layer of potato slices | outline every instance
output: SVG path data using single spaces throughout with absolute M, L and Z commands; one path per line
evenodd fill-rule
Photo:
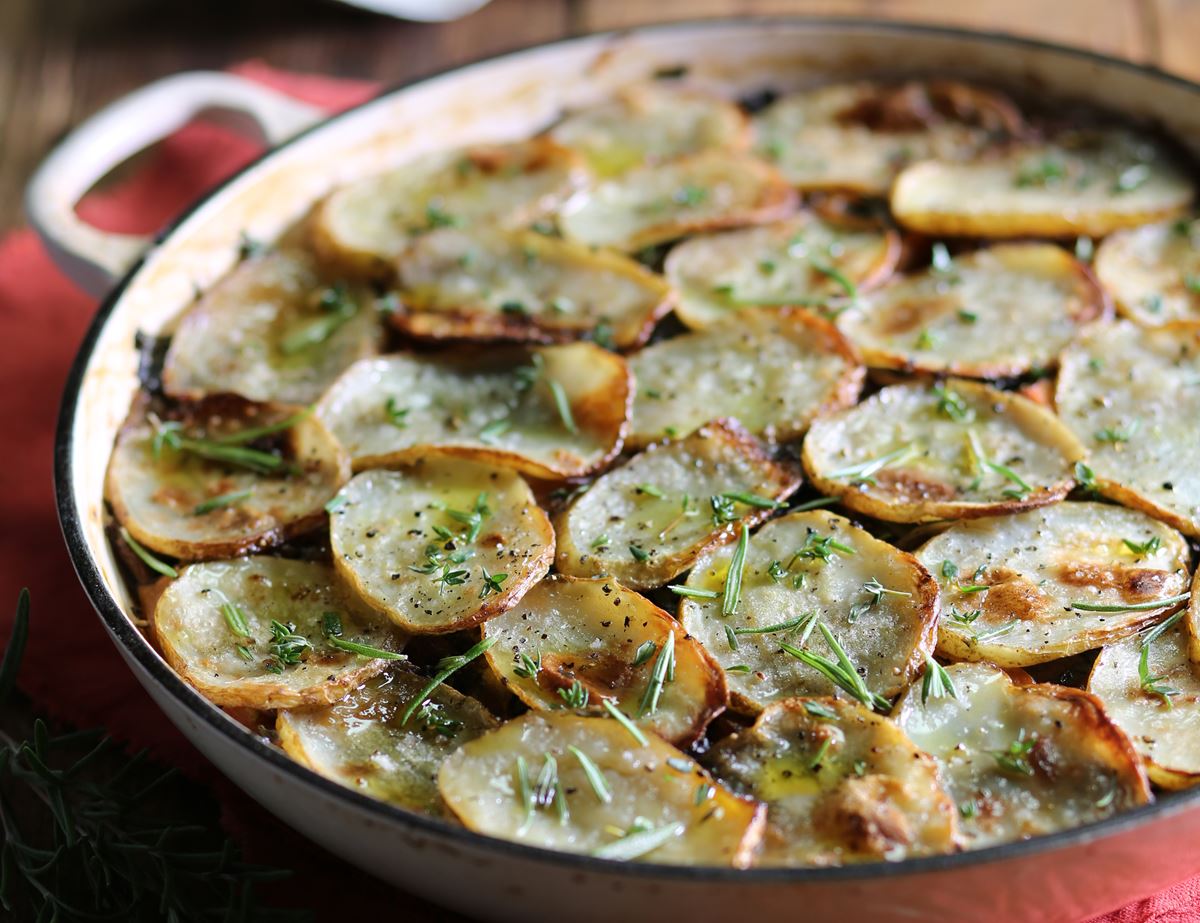
M 190 564 L 164 589 L 152 613 L 154 639 L 169 664 L 200 692 L 219 706 L 263 709 L 288 708 L 334 703 L 387 666 L 389 660 L 403 659 L 404 636 L 389 622 L 372 611 L 343 586 L 332 567 L 322 563 L 263 556 Z
M 447 805 L 470 830 L 535 846 L 621 861 L 641 860 L 661 864 L 748 867 L 763 828 L 764 810 L 753 802 L 731 794 L 688 757 L 660 739 L 611 718 L 530 712 L 464 745 L 442 765 L 438 785 Z
M 382 330 L 372 296 L 363 289 L 339 282 L 326 283 L 318 273 L 312 257 L 301 250 L 276 250 L 246 259 L 202 295 L 183 316 L 171 340 L 163 371 L 163 387 L 173 397 L 196 398 L 215 393 L 235 393 L 249 400 L 307 404 L 315 401 L 340 373 L 353 362 L 377 352 Z
M 854 702 L 832 698 L 790 698 L 772 705 L 759 716 L 753 727 L 726 738 L 714 747 L 706 761 L 716 776 L 737 791 L 768 804 L 767 823 L 755 866 L 830 866 L 873 861 L 894 861 L 956 851 L 957 809 L 939 783 L 935 761 L 917 748 L 893 722 Z
M 428 679 L 407 667 L 395 667 L 369 680 L 340 701 L 323 708 L 281 711 L 276 725 L 280 746 L 294 759 L 322 775 L 359 792 L 420 813 L 440 817 L 449 816 L 437 788 L 437 773 L 443 761 L 463 744 L 500 724 L 478 701 L 442 684 L 422 697 Z
M 955 664 L 943 669 L 940 682 L 913 685 L 897 705 L 893 716 L 912 741 L 939 763 L 941 782 L 958 807 L 960 835 L 968 849 L 1025 839 L 1094 822 L 1151 801 L 1148 783 L 1137 755 L 1125 735 L 1108 719 L 1098 699 L 1080 690 L 1048 684 L 1017 685 L 1000 668 L 987 664 Z
M 311 245 L 323 264 L 338 271 L 387 278 L 394 274 L 394 261 L 419 235 L 438 228 L 477 225 L 514 228 L 526 225 L 553 212 L 588 176 L 579 155 L 544 138 L 507 144 L 485 145 L 428 155 L 393 171 L 350 184 L 333 192 L 316 207 L 309 229 Z
M 1200 322 L 1179 322 L 1148 330 L 1129 322 L 1120 322 L 1091 329 L 1063 353 L 1054 401 L 1060 418 L 1087 448 L 1087 467 L 1099 492 L 1127 506 L 1141 509 L 1192 536 L 1200 535 L 1200 433 L 1195 424 L 1200 412 Z
M 800 485 L 799 472 L 769 456 L 765 447 L 733 420 L 716 420 L 682 439 L 655 444 L 623 465 L 604 474 L 557 516 L 558 545 L 557 568 L 572 576 L 609 576 L 634 589 L 655 588 L 687 569 L 706 549 L 733 539 L 739 530 L 760 522 Z
M 587 245 L 608 247 L 629 252 L 699 232 L 770 222 L 784 217 L 796 207 L 796 194 L 772 167 L 742 152 L 708 151 L 664 164 L 642 167 L 600 182 L 572 197 L 559 215 L 559 225 L 565 237 Z
M 662 162 L 712 149 L 741 150 L 750 145 L 749 121 L 736 105 L 713 95 L 693 89 L 667 88 L 653 83 L 622 87 L 610 100 L 570 113 L 549 131 L 551 139 L 580 153 L 597 176 L 608 177 L 642 165 Z
M 1200 227 L 1194 219 L 1184 219 L 1171 222 L 1162 222 L 1116 232 L 1105 239 L 1095 253 L 1095 274 L 1115 300 L 1120 313 L 1143 325 L 1156 326 L 1176 320 L 1200 320 Z
M 678 295 L 677 315 L 689 328 L 703 329 L 745 309 L 795 306 L 835 310 L 846 305 L 857 295 L 878 285 L 892 274 L 902 249 L 896 232 L 876 227 L 854 228 L 806 212 L 777 223 L 691 238 L 671 250 L 663 269 Z
M 860 392 L 865 374 L 852 347 L 830 322 L 801 309 L 754 309 L 739 312 L 707 328 L 662 341 L 633 354 L 628 360 L 637 386 L 628 445 L 641 446 L 663 438 L 689 434 L 706 422 L 721 417 L 735 418 L 751 432 L 772 441 L 800 437 L 815 416 L 852 405 Z
M 252 403 L 228 396 L 181 405 L 160 418 L 145 397 L 139 399 L 119 432 L 106 475 L 106 496 L 119 523 L 136 542 L 160 553 L 187 560 L 228 557 L 269 547 L 316 528 L 324 521 L 324 505 L 350 476 L 350 460 L 323 424 L 314 415 L 284 405 Z
M 1104 235 L 1119 229 L 1164 219 L 1181 213 L 1191 203 L 1195 191 L 1191 180 L 1160 146 L 1141 135 L 1120 129 L 1067 132 L 1047 141 L 1016 146 L 997 156 L 964 163 L 929 160 L 909 166 L 897 177 L 889 197 L 893 213 L 904 227 L 926 234 L 990 237 Z
M 532 231 L 506 233 L 493 230 L 446 228 L 417 237 L 400 260 L 398 282 L 403 306 L 389 318 L 392 324 L 409 335 L 422 338 L 481 340 L 494 339 L 543 342 L 601 336 L 622 349 L 642 344 L 650 335 L 657 320 L 671 308 L 670 290 L 664 280 L 630 258 L 608 251 L 600 251 Z
M 317 413 L 349 453 L 356 469 L 398 464 L 422 458 L 432 449 L 515 468 L 538 478 L 578 477 L 605 465 L 622 447 L 634 388 L 624 359 L 589 342 L 530 349 L 510 347 L 461 352 L 452 356 L 399 354 L 356 362 L 329 390 L 318 405 Z
M 402 471 L 368 470 L 353 477 L 330 503 L 330 540 L 335 566 L 366 602 L 412 633 L 446 633 L 475 625 L 509 609 L 546 574 L 554 556 L 554 531 L 524 480 L 515 472 L 432 452 Z
M 1062 499 L 1072 486 L 1072 463 L 1083 455 L 1083 447 L 1050 411 L 1024 397 L 965 380 L 950 380 L 942 384 L 903 384 L 886 387 L 855 407 L 815 421 L 804 441 L 803 464 L 817 490 L 839 497 L 850 509 L 888 521 L 923 522 L 948 518 L 970 518 L 1036 507 Z
M 879 540 L 842 517 L 823 511 L 795 512 L 771 521 L 750 537 L 739 565 L 734 564 L 736 549 L 725 545 L 705 554 L 694 565 L 683 588 L 679 616 L 684 628 L 713 654 L 726 671 L 733 702 L 739 710 L 755 712 L 778 700 L 799 695 L 828 695 L 836 691 L 832 682 L 793 653 L 802 649 L 832 660 L 837 656 L 816 626 L 826 626 L 859 670 L 870 692 L 889 698 L 899 694 L 916 675 L 935 644 L 938 614 L 936 583 L 913 556 Z M 736 599 L 730 600 L 731 581 L 737 588 Z
M 1088 324 L 1112 314 L 1104 293 L 1084 267 L 1060 247 L 1043 243 L 1001 244 L 955 258 L 939 247 L 934 265 L 924 272 L 904 277 L 861 299 L 838 318 L 838 325 L 860 351 L 869 366 L 901 370 L 943 373 L 983 378 L 1011 377 L 1052 366 L 1063 348 Z
M 755 118 L 756 149 L 776 164 L 789 181 L 804 190 L 842 189 L 862 195 L 885 195 L 895 175 L 907 163 L 929 157 L 956 159 L 969 158 L 997 138 L 1021 132 L 1023 123 L 1016 107 L 1005 96 L 965 84 L 945 81 L 887 84 L 863 81 L 828 85 L 791 94 L 775 102 Z
M 1188 585 L 1189 548 L 1182 534 L 1140 512 L 1108 504 L 1089 502 L 1064 502 L 1018 514 L 958 522 L 923 545 L 917 552 L 918 559 L 941 581 L 942 605 L 938 652 L 955 660 L 990 661 L 1005 667 L 1027 666 L 1091 650 L 1135 632 L 1182 604 Z

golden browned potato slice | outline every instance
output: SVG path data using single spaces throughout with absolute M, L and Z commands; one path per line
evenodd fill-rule
M 167 351 L 163 374 L 163 388 L 174 397 L 196 398 L 212 393 L 235 393 L 249 400 L 307 404 L 315 401 L 340 373 L 353 362 L 377 352 L 382 330 L 372 298 L 362 289 L 341 283 L 325 284 L 309 255 L 299 250 L 279 250 L 246 259 L 196 301 L 184 315 Z
M 924 684 L 914 684 L 897 705 L 894 718 L 914 743 L 938 762 L 942 784 L 959 808 L 961 837 L 968 848 L 980 848 L 1080 826 L 1151 801 L 1148 783 L 1137 755 L 1127 738 L 1109 719 L 1097 699 L 1081 690 L 1048 684 L 1015 684 L 1000 668 L 987 664 L 954 664 L 943 670 L 952 692 L 924 697 Z
M 1112 315 L 1107 299 L 1088 271 L 1064 250 L 1049 243 L 1002 244 L 951 259 L 941 250 L 937 265 L 922 273 L 903 277 L 863 298 L 838 317 L 838 326 L 856 345 L 870 366 L 908 371 L 942 372 L 981 378 L 1009 377 L 1055 364 L 1059 353 L 1085 325 Z
M 357 362 L 337 381 L 318 404 L 317 413 L 351 455 L 356 468 L 398 464 L 424 457 L 431 448 L 520 470 L 539 478 L 577 477 L 604 466 L 621 449 L 634 387 L 624 359 L 591 343 L 578 343 L 530 350 L 514 347 L 462 353 L 452 356 L 393 355 Z
M 531 231 L 508 233 L 493 230 L 446 228 L 417 237 L 399 262 L 399 283 L 404 306 L 391 316 L 391 323 L 409 335 L 428 338 L 499 339 L 547 342 L 602 335 L 620 349 L 642 344 L 650 335 L 657 320 L 671 308 L 670 290 L 665 281 L 630 258 L 612 252 L 596 250 Z
M 158 418 L 143 398 L 136 402 L 120 431 L 107 470 L 106 495 L 116 517 L 138 543 L 158 552 L 186 560 L 228 557 L 273 546 L 319 526 L 324 521 L 324 505 L 350 476 L 350 460 L 317 417 L 284 405 L 254 404 L 226 396 L 180 406 L 169 418 Z
M 723 545 L 698 559 L 685 583 L 687 594 L 681 600 L 680 619 L 685 629 L 707 647 L 725 669 L 735 705 L 743 711 L 757 711 L 778 700 L 797 695 L 828 695 L 836 691 L 831 681 L 784 649 L 804 648 L 834 660 L 835 654 L 815 629 L 817 621 L 827 626 L 859 669 L 869 691 L 889 698 L 899 694 L 918 673 L 935 644 L 938 614 L 936 583 L 914 558 L 828 511 L 794 512 L 767 523 L 750 538 L 740 571 L 740 592 L 736 606 L 727 614 L 726 589 L 730 582 L 733 549 Z
M 292 758 L 324 776 L 370 796 L 426 815 L 450 817 L 437 788 L 437 772 L 447 757 L 465 743 L 498 726 L 497 720 L 477 701 L 443 684 L 436 687 L 404 721 L 407 710 L 419 697 L 428 680 L 410 668 L 396 667 L 371 679 L 338 702 L 324 708 L 282 711 L 276 720 L 279 743 Z
M 1182 535 L 1143 513 L 1107 504 L 1087 502 L 1065 502 L 1021 513 L 956 523 L 924 544 L 916 555 L 928 570 L 941 578 L 942 608 L 938 652 L 955 660 L 990 661 L 1005 667 L 1028 666 L 1090 650 L 1133 633 L 1180 605 L 1188 583 L 1189 548 Z
M 569 114 L 548 133 L 553 140 L 582 154 L 596 175 L 608 177 L 645 164 L 661 162 L 711 149 L 742 150 L 750 144 L 749 120 L 736 105 L 704 92 L 646 84 L 625 87 L 617 91 L 613 99 Z
M 1172 222 L 1163 222 L 1120 231 L 1108 236 L 1095 253 L 1095 273 L 1115 300 L 1120 313 L 1144 325 L 1155 326 L 1177 320 L 1200 320 L 1200 228 L 1194 220 L 1183 219 Z
M 605 473 L 559 515 L 556 526 L 558 537 L 557 567 L 561 572 L 576 576 L 609 575 L 634 590 L 658 586 L 690 567 L 705 550 L 735 537 L 738 529 L 761 521 L 800 485 L 799 473 L 770 457 L 763 446 L 733 420 L 717 420 L 682 439 L 654 445 L 621 466 Z
M 746 154 L 726 151 L 709 151 L 664 164 L 640 168 L 604 181 L 573 196 L 560 213 L 559 224 L 566 237 L 588 245 L 609 247 L 629 252 L 697 232 L 764 223 L 783 218 L 796 207 L 796 194 L 772 167 Z
M 364 471 L 350 480 L 331 504 L 330 540 L 335 566 L 367 603 L 413 633 L 445 633 L 475 625 L 510 609 L 548 570 L 554 555 L 554 532 L 526 482 L 513 471 L 431 452 L 402 471 Z
M 727 691 L 723 673 L 705 649 L 680 628 L 675 620 L 648 600 L 606 578 L 582 579 L 558 576 L 543 581 L 524 596 L 518 605 L 484 625 L 484 638 L 497 641 L 486 655 L 502 683 L 533 709 L 599 708 L 606 700 L 616 705 L 639 725 L 682 747 L 693 742 L 725 707 Z
M 935 385 L 916 383 L 886 387 L 855 407 L 814 421 L 803 445 L 804 466 L 818 490 L 839 497 L 848 508 L 889 521 L 922 522 L 948 518 L 972 518 L 1044 505 L 1062 499 L 1072 486 L 1072 463 L 1082 455 L 1083 448 L 1050 411 L 1021 396 L 962 379 Z
M 665 340 L 633 354 L 628 361 L 635 378 L 636 390 L 629 445 L 642 446 L 659 439 L 689 434 L 706 422 L 721 417 L 735 418 L 752 432 L 769 440 L 789 440 L 802 434 L 815 416 L 852 405 L 860 392 L 865 374 L 853 349 L 830 323 L 804 310 L 753 309 L 736 313 L 706 329 Z
M 587 172 L 577 154 L 544 138 L 508 144 L 486 145 L 429 155 L 390 172 L 353 183 L 331 193 L 315 210 L 310 227 L 310 241 L 321 262 L 337 271 L 386 277 L 394 273 L 394 261 L 417 236 L 440 227 L 481 226 L 520 227 L 553 212 L 586 178 Z
M 1006 97 L 968 85 L 949 81 L 911 82 L 895 85 L 865 81 L 824 86 L 784 96 L 756 117 L 756 149 L 772 160 L 789 181 L 804 190 L 840 189 L 864 195 L 885 195 L 895 175 L 907 163 L 929 157 L 959 160 L 973 155 L 998 136 L 1021 132 L 1023 122 L 1015 106 Z
M 736 791 L 767 803 L 767 824 L 755 866 L 831 866 L 870 861 L 893 861 L 956 851 L 956 808 L 939 783 L 935 761 L 917 748 L 893 722 L 854 702 L 831 698 L 789 698 L 768 707 L 752 727 L 724 739 L 713 748 L 707 762 L 716 776 Z
M 439 774 L 439 789 L 448 806 L 468 828 L 480 833 L 565 852 L 586 854 L 621 861 L 641 860 L 661 864 L 748 867 L 763 828 L 763 808 L 728 792 L 687 756 L 653 735 L 636 736 L 612 718 L 530 712 L 463 746 L 444 763 Z
M 891 190 L 891 207 L 897 219 L 907 228 L 932 235 L 968 235 L 986 237 L 1104 235 L 1119 229 L 1169 218 L 1184 211 L 1195 196 L 1192 182 L 1161 148 L 1145 136 L 1119 129 L 1066 133 L 1050 141 L 1017 146 L 998 156 L 960 164 L 935 159 L 908 166 L 897 178 Z
M 1200 535 L 1200 432 L 1195 424 L 1200 415 L 1200 323 L 1179 322 L 1148 330 L 1125 321 L 1093 328 L 1063 353 L 1055 397 L 1059 417 L 1088 448 L 1087 462 L 1099 492 L 1125 505 L 1143 510 L 1192 536 Z
M 155 640 L 169 664 L 206 697 L 221 706 L 269 709 L 333 703 L 383 669 L 391 659 L 403 658 L 404 635 L 346 590 L 331 567 L 322 563 L 258 556 L 188 565 L 166 588 L 155 607 L 152 620 Z

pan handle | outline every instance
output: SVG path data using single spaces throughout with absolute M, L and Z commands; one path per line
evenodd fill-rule
M 226 73 L 197 71 L 178 74 L 156 81 L 110 104 L 73 130 L 42 162 L 25 188 L 25 208 L 31 224 L 43 241 L 56 264 L 79 286 L 97 297 L 107 292 L 148 248 L 152 240 L 149 236 L 113 233 L 87 225 L 74 211 L 79 200 L 98 180 L 123 161 L 181 127 L 201 111 L 215 109 L 250 115 L 267 143 L 274 146 L 323 118 L 324 111 L 242 77 Z

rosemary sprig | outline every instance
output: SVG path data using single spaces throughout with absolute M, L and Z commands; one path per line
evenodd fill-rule
M 557 696 L 563 700 L 567 708 L 579 710 L 587 707 L 590 697 L 589 690 L 578 679 L 574 679 L 571 686 L 557 689 Z
M 877 484 L 872 475 L 888 466 L 910 458 L 916 451 L 915 444 L 909 443 L 904 446 L 876 458 L 830 472 L 827 477 L 834 479 L 848 479 L 855 483 Z
M 816 621 L 816 610 L 812 610 L 794 618 L 781 622 L 759 627 L 732 627 L 732 631 L 735 636 L 771 634 L 790 631 L 803 628 L 805 632 L 800 644 L 805 643 Z
M 640 746 L 648 746 L 648 740 L 644 734 L 622 710 L 610 699 L 603 698 L 602 705 L 612 718 L 618 721 Z
M 641 829 L 629 832 L 614 842 L 600 846 L 593 851 L 592 855 L 599 858 L 621 861 L 628 861 L 636 859 L 653 851 L 683 833 L 686 828 L 681 824 L 669 824 L 657 828 Z
M 179 576 L 177 570 L 155 556 L 134 539 L 125 527 L 120 528 L 120 536 L 133 553 L 149 568 L 153 571 L 167 577 L 175 578 Z
M 571 744 L 567 749 L 579 762 L 590 786 L 598 801 L 608 805 L 612 800 L 611 790 L 601 770 L 586 754 Z
M 333 648 L 368 658 L 390 660 L 407 660 L 406 655 L 377 647 L 347 640 L 342 638 L 343 628 L 340 616 L 335 612 L 325 612 L 323 618 L 323 630 L 326 641 Z
M 284 355 L 294 355 L 312 347 L 328 341 L 339 329 L 353 318 L 358 313 L 358 304 L 342 283 L 337 283 L 321 292 L 317 305 L 325 312 L 319 316 L 300 325 L 280 341 L 279 348 Z
M 926 666 L 922 681 L 921 697 L 922 705 L 926 705 L 928 700 L 931 696 L 935 698 L 948 696 L 955 699 L 959 698 L 952 680 L 943 667 L 931 656 L 926 653 Z
M 781 649 L 819 672 L 840 688 L 872 709 L 883 711 L 890 708 L 890 701 L 870 691 L 844 649 L 829 629 L 822 623 L 818 622 L 817 626 L 828 645 L 835 655 L 836 661 L 788 644 L 781 644 Z
M 675 636 L 673 631 L 667 633 L 655 661 L 647 687 L 639 704 L 638 717 L 655 714 L 665 683 L 673 679 L 675 670 Z
M 244 445 L 262 438 L 289 430 L 313 414 L 316 408 L 311 405 L 283 419 L 276 422 L 255 427 L 247 427 L 234 432 L 215 437 L 211 441 L 225 445 Z
M 1165 675 L 1153 675 L 1150 670 L 1149 657 L 1152 644 L 1181 619 L 1184 614 L 1181 610 L 1145 634 L 1140 646 L 1139 663 L 1139 677 L 1141 690 L 1148 695 L 1158 696 L 1168 708 L 1172 707 L 1171 697 L 1180 694 L 1181 690 L 1164 684 Z
M 731 559 L 725 583 L 722 604 L 722 612 L 726 617 L 735 613 L 740 601 L 745 561 L 749 543 L 749 531 L 747 526 L 743 524 L 738 542 Z
M 498 641 L 497 637 L 483 639 L 463 654 L 443 658 L 438 662 L 436 673 L 407 706 L 401 716 L 400 726 L 405 725 L 420 706 L 448 677 L 490 649 Z
M 1154 600 L 1142 603 L 1119 604 L 1111 605 L 1089 603 L 1085 601 L 1075 601 L 1070 604 L 1072 609 L 1083 611 L 1110 612 L 1147 611 L 1174 605 L 1185 601 L 1190 597 L 1189 593 L 1178 594 L 1178 595 L 1159 600 Z
M 160 456 L 164 446 L 178 452 L 190 454 L 203 459 L 231 466 L 245 468 L 257 474 L 291 473 L 294 468 L 279 455 L 247 447 L 236 442 L 194 438 L 183 435 L 183 425 L 177 421 L 160 421 L 154 417 L 149 417 L 154 433 L 151 440 L 152 452 L 156 458 Z
M 676 595 L 687 598 L 710 599 L 716 599 L 722 595 L 716 591 L 699 588 L 693 588 L 682 585 L 668 585 L 668 589 Z
M 200 516 L 221 509 L 238 505 L 245 500 L 250 498 L 253 493 L 253 489 L 244 489 L 225 493 L 211 498 L 196 505 L 193 510 L 193 515 Z

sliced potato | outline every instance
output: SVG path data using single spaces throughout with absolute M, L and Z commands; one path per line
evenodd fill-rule
M 1194 184 L 1161 147 L 1139 134 L 1120 129 L 1065 133 L 1049 141 L 1018 146 L 999 156 L 959 164 L 934 159 L 909 166 L 895 179 L 890 200 L 893 213 L 905 227 L 927 234 L 989 237 L 1103 235 L 1119 229 L 1169 218 L 1184 211 L 1194 198 Z
M 943 613 L 939 633 L 938 652 L 955 660 L 990 661 L 1005 667 L 1028 666 L 1094 649 L 1133 633 L 1180 605 L 1177 598 L 1188 589 L 1189 548 L 1183 535 L 1142 513 L 1105 503 L 1065 502 L 1021 513 L 956 523 L 921 546 L 916 555 L 930 572 L 941 576 Z M 1163 606 L 1146 608 L 1157 599 L 1177 599 Z M 1076 604 L 1104 607 L 1098 610 L 1076 608 Z M 1136 607 L 1121 612 L 1121 604 Z
M 340 582 L 332 567 L 321 563 L 260 556 L 188 565 L 163 591 L 152 614 L 155 641 L 169 664 L 208 699 L 221 706 L 269 709 L 333 703 L 385 668 L 389 659 L 369 657 L 334 646 L 338 640 L 398 654 L 404 648 L 404 637 L 394 626 L 357 600 Z M 333 613 L 341 627 L 340 637 L 329 638 L 327 615 Z
M 352 274 L 391 277 L 395 259 L 421 234 L 441 227 L 467 225 L 520 227 L 554 211 L 586 178 L 586 170 L 577 154 L 542 137 L 517 143 L 479 146 L 425 156 L 403 167 L 335 190 L 316 208 L 310 224 L 310 242 L 320 260 L 329 267 Z
M 144 398 L 137 401 L 118 435 L 106 476 L 106 495 L 116 517 L 137 542 L 157 552 L 187 560 L 226 557 L 271 547 L 318 527 L 324 520 L 324 505 L 350 475 L 349 459 L 322 423 L 312 415 L 297 416 L 296 407 L 251 403 L 227 396 L 179 406 L 169 420 L 156 417 Z M 284 423 L 296 421 L 284 430 L 245 442 L 247 434 Z
M 1000 668 L 987 664 L 957 664 L 944 668 L 956 695 L 929 696 L 923 704 L 921 684 L 913 685 L 897 705 L 894 717 L 913 742 L 939 762 L 941 783 L 959 807 L 961 835 L 967 848 L 980 848 L 1080 826 L 1151 801 L 1148 782 L 1130 742 L 1107 717 L 1098 699 L 1080 690 L 1048 684 L 1016 684 Z
M 697 232 L 764 223 L 785 217 L 797 205 L 794 192 L 772 167 L 745 154 L 725 151 L 709 151 L 661 165 L 644 167 L 604 181 L 572 197 L 559 216 L 559 224 L 566 237 L 588 245 L 609 247 L 629 252 Z
M 1105 239 L 1096 252 L 1095 273 L 1115 300 L 1122 314 L 1145 326 L 1156 326 L 1176 320 L 1200 320 L 1200 228 L 1193 219 L 1163 222 L 1115 232 Z
M 445 356 L 395 355 L 357 362 L 326 392 L 316 412 L 350 453 L 357 468 L 399 464 L 425 457 L 431 448 L 518 469 L 538 478 L 578 477 L 603 466 L 621 450 L 634 390 L 626 363 L 620 357 L 589 342 L 529 350 L 515 347 Z
M 975 87 L 950 81 L 910 82 L 896 85 L 864 81 L 829 85 L 784 96 L 755 118 L 756 148 L 773 161 L 788 180 L 803 190 L 845 190 L 864 195 L 885 195 L 894 177 L 905 164 L 924 158 L 962 159 L 973 155 L 999 135 L 1020 133 L 1023 122 L 1016 107 L 1004 96 Z
M 497 640 L 486 656 L 502 683 L 533 709 L 548 710 L 563 708 L 565 703 L 578 707 L 598 707 L 607 699 L 645 728 L 682 747 L 696 741 L 710 721 L 725 709 L 727 690 L 723 672 L 705 649 L 683 631 L 671 616 L 646 599 L 604 578 L 582 579 L 559 576 L 545 580 L 525 595 L 518 605 L 484 625 L 484 637 Z M 670 667 L 665 683 L 659 673 Z M 571 690 L 579 697 L 572 702 Z
M 1143 510 L 1192 536 L 1200 536 L 1200 434 L 1194 422 L 1200 417 L 1200 323 L 1180 322 L 1149 330 L 1125 321 L 1096 327 L 1063 353 L 1055 398 L 1059 417 L 1088 448 L 1087 463 L 1095 474 L 1095 484 L 1101 493 L 1125 505 Z
M 641 446 L 665 437 L 687 435 L 708 421 L 721 417 L 735 418 L 751 432 L 770 440 L 789 440 L 802 434 L 815 416 L 854 404 L 866 375 L 853 349 L 830 323 L 806 311 L 757 309 L 739 312 L 705 330 L 668 339 L 641 350 L 628 359 L 637 385 L 629 443 Z
M 824 220 L 807 212 L 778 223 L 695 237 L 671 249 L 665 264 L 665 273 L 680 298 L 675 312 L 687 326 L 701 330 L 750 307 L 818 306 L 836 304 L 876 286 L 892 274 L 902 249 L 896 232 L 877 228 L 856 229 Z
M 559 515 L 557 567 L 561 572 L 576 576 L 609 575 L 634 590 L 658 586 L 687 569 L 706 549 L 734 538 L 739 525 L 751 526 L 768 516 L 775 501 L 782 501 L 799 487 L 799 474 L 769 456 L 763 446 L 734 421 L 718 420 L 679 440 L 654 445 L 622 466 L 604 474 Z M 730 498 L 732 494 L 756 495 L 753 505 Z
M 196 301 L 184 315 L 172 337 L 163 372 L 163 389 L 175 397 L 195 398 L 214 393 L 235 393 L 249 400 L 307 404 L 314 402 L 341 372 L 355 361 L 377 352 L 382 330 L 369 292 L 339 283 L 325 285 L 310 256 L 299 250 L 277 250 L 246 259 Z
M 818 491 L 840 497 L 848 508 L 889 521 L 922 522 L 950 518 L 972 518 L 1044 505 L 1062 499 L 1072 486 L 1071 463 L 1082 456 L 1083 448 L 1050 411 L 1021 396 L 965 380 L 950 380 L 945 385 L 909 384 L 886 387 L 855 407 L 815 421 L 802 446 L 804 466 Z
M 1002 244 L 974 252 L 915 275 L 906 276 L 865 297 L 838 317 L 838 327 L 853 341 L 870 366 L 908 371 L 936 372 L 984 378 L 1012 377 L 1055 364 L 1059 352 L 1088 324 L 1112 315 L 1107 299 L 1088 271 L 1063 249 L 1044 243 Z
M 749 121 L 736 105 L 709 94 L 694 90 L 669 88 L 654 83 L 622 87 L 611 100 L 569 114 L 548 133 L 553 140 L 582 154 L 596 175 L 608 177 L 645 164 L 661 162 L 711 149 L 742 150 L 750 144 Z
M 439 774 L 439 788 L 448 806 L 468 828 L 480 833 L 565 852 L 665 864 L 748 867 L 763 826 L 763 808 L 731 794 L 682 753 L 651 734 L 641 743 L 616 721 L 608 718 L 530 712 L 463 746 L 444 763 Z
M 294 759 L 325 777 L 375 798 L 427 815 L 450 817 L 437 788 L 437 773 L 443 761 L 463 744 L 500 724 L 480 703 L 442 683 L 405 723 L 404 713 L 426 684 L 428 679 L 410 668 L 396 667 L 373 678 L 339 701 L 324 708 L 281 711 L 276 723 L 280 746 Z
M 554 532 L 526 482 L 512 471 L 432 452 L 403 471 L 369 471 L 358 474 L 337 494 L 330 517 L 330 546 L 336 567 L 367 603 L 413 633 L 445 633 L 476 625 L 509 609 L 547 573 L 554 556 Z
M 875 714 L 856 702 L 830 698 L 789 698 L 768 707 L 752 727 L 724 739 L 713 748 L 707 762 L 717 777 L 739 792 L 767 803 L 767 826 L 755 864 L 759 866 L 830 866 L 882 860 L 894 861 L 955 851 L 957 809 L 940 785 L 934 760 L 919 750 L 890 719 Z
M 546 342 L 578 338 L 606 331 L 613 345 L 622 349 L 642 344 L 650 335 L 657 320 L 671 308 L 670 290 L 663 279 L 627 257 L 609 251 L 600 251 L 531 231 L 511 233 L 483 230 L 447 228 L 418 236 L 400 260 L 399 281 L 404 307 L 392 315 L 391 323 L 409 335 L 428 338 L 502 339 Z
M 926 656 L 934 650 L 938 616 L 936 583 L 914 558 L 830 512 L 793 512 L 770 522 L 751 537 L 741 573 L 740 601 L 733 614 L 726 616 L 722 611 L 733 551 L 729 546 L 718 547 L 697 560 L 685 584 L 690 590 L 719 594 L 714 598 L 682 597 L 679 616 L 684 628 L 706 646 L 726 670 L 733 701 L 740 710 L 754 712 L 785 698 L 800 695 L 831 695 L 837 691 L 829 680 L 785 651 L 782 644 L 805 648 L 835 660 L 835 654 L 814 629 L 817 621 L 827 626 L 859 669 L 871 692 L 890 698 L 900 693 L 921 670 Z M 874 580 L 885 589 L 876 595 L 866 589 Z

